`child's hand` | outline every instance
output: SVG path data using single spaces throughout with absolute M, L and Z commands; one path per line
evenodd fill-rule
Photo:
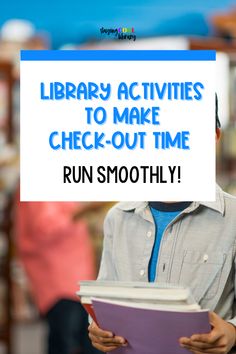
M 212 329 L 210 333 L 206 334 L 197 334 L 193 335 L 189 338 L 184 337 L 180 338 L 180 345 L 194 353 L 199 354 L 205 353 L 220 354 L 227 354 L 236 343 L 236 328 L 231 324 L 221 319 L 216 313 L 212 312 L 210 314 L 210 324 L 212 325 Z
M 112 332 L 106 331 L 103 330 L 98 327 L 95 322 L 92 322 L 90 326 L 88 328 L 89 333 L 89 337 L 91 340 L 93 346 L 97 349 L 105 353 L 126 345 L 126 341 L 124 338 L 116 336 L 113 335 Z

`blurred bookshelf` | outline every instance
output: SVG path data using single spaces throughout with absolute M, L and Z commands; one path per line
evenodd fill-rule
M 20 85 L 19 66 L 20 62 L 19 57 L 20 49 L 46 49 L 48 46 L 44 37 L 35 36 L 24 42 L 5 40 L 0 39 L 0 345 L 5 354 L 13 354 L 12 335 L 13 323 L 20 319 L 25 320 L 26 316 L 24 315 L 31 304 L 17 299 L 23 298 L 24 292 L 19 275 L 20 267 L 16 261 L 16 253 L 13 234 L 14 221 L 15 194 L 19 176 L 19 158 L 20 106 L 20 95 L 19 91 Z M 35 318 L 35 308 L 32 306 L 32 318 Z M 23 317 L 18 315 L 23 313 Z
M 13 68 L 11 63 L 6 61 L 0 61 L 0 340 L 5 345 L 7 354 L 11 354 L 11 326 L 12 322 L 11 311 L 11 263 L 12 245 L 11 241 L 12 219 L 12 195 L 7 180 L 7 176 L 11 170 L 12 162 L 14 165 L 14 158 L 11 152 L 11 146 L 13 138 L 12 133 L 12 111 L 13 107 L 12 102 L 12 96 L 13 78 L 12 76 Z
M 191 38 L 190 41 L 189 48 L 195 50 L 202 50 L 211 49 L 223 54 L 228 57 L 228 64 L 225 69 L 229 72 L 222 75 L 221 82 L 227 81 L 227 86 L 224 90 L 228 92 L 223 105 L 226 107 L 227 115 L 224 119 L 221 131 L 221 139 L 217 146 L 216 153 L 217 151 L 217 180 L 224 190 L 225 190 L 231 194 L 236 195 L 236 39 L 232 38 L 212 38 Z M 222 103 L 219 99 L 219 107 Z M 219 75 L 218 70 L 216 75 Z M 221 115 L 219 115 L 221 119 Z

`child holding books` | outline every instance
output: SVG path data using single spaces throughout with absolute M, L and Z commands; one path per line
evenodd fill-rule
M 216 186 L 216 202 L 180 202 L 176 203 L 150 202 L 139 202 L 119 203 L 111 209 L 107 215 L 104 225 L 104 247 L 99 276 L 99 280 L 140 281 L 154 281 L 172 283 L 183 285 L 190 287 L 195 298 L 202 308 L 210 309 L 210 321 L 212 328 L 211 333 L 201 334 L 195 334 L 189 338 L 184 337 L 179 339 L 179 345 L 196 354 L 209 353 L 221 354 L 228 353 L 236 344 L 236 303 L 235 299 L 236 227 L 236 198 L 224 192 Z M 108 352 L 126 344 L 125 339 L 102 329 L 92 322 L 89 327 L 89 335 L 94 347 L 104 352 Z M 216 98 L 216 141 L 220 139 L 220 128 Z M 197 189 L 201 186 L 192 186 Z

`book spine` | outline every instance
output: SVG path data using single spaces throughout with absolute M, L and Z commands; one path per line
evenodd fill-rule
M 88 304 L 82 303 L 83 306 L 87 312 L 92 318 L 97 325 L 98 325 L 98 324 L 95 314 L 93 307 L 93 305 L 92 304 Z

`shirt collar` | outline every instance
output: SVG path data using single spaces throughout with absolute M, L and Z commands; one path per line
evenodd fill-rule
M 198 202 L 198 204 L 200 204 L 212 209 L 219 212 L 223 215 L 224 215 L 225 209 L 225 205 L 224 194 L 223 190 L 218 186 L 220 185 L 216 185 L 216 200 L 212 202 Z
M 185 210 L 186 213 L 191 212 L 197 208 L 201 205 L 219 212 L 223 215 L 225 210 L 224 194 L 223 190 L 217 185 L 216 186 L 216 200 L 212 202 L 206 202 L 202 201 L 198 202 L 192 202 L 189 207 L 188 206 Z M 124 211 L 130 211 L 134 210 L 136 212 L 134 213 L 139 213 L 146 209 L 148 205 L 148 204 L 147 200 L 146 202 L 121 202 L 117 204 L 117 208 L 118 208 Z

